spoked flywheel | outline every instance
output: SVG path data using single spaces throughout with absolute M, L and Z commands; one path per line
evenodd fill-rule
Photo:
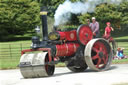
M 86 46 L 84 55 L 85 57 L 86 62 L 88 66 L 92 69 L 96 71 L 102 71 L 108 69 L 112 61 L 113 54 L 110 46 L 108 42 L 105 40 L 101 38 L 96 38 L 98 39 L 92 39 L 91 42 L 90 40 Z
M 85 25 L 80 25 L 77 30 L 77 38 L 79 42 L 83 45 L 85 45 L 93 38 L 93 34 L 91 28 L 89 26 Z
M 53 75 L 55 66 L 53 65 L 48 65 L 47 62 L 49 61 L 48 58 L 48 53 L 46 52 L 42 52 L 40 53 L 36 53 L 24 54 L 21 56 L 20 63 L 20 68 L 21 74 L 22 74 L 24 78 L 33 78 L 44 77 L 48 76 Z

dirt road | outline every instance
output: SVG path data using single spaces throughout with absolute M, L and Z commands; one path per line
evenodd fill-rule
M 115 64 L 117 65 L 112 65 L 109 70 L 101 72 L 93 72 L 92 70 L 88 69 L 84 72 L 80 73 L 74 73 L 69 70 L 65 67 L 57 68 L 55 70 L 55 74 L 53 76 L 49 77 L 41 78 L 25 79 L 24 79 L 20 73 L 19 69 L 13 70 L 0 70 L 0 85 L 111 85 L 119 83 L 127 83 L 128 85 L 128 64 Z

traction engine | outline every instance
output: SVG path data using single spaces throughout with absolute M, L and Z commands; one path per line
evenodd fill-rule
M 75 72 L 81 72 L 85 71 L 88 67 L 93 70 L 96 71 L 102 71 L 108 69 L 112 61 L 113 52 L 112 51 L 111 47 L 107 41 L 102 38 L 99 38 L 93 39 L 93 34 L 91 29 L 86 25 L 80 25 L 76 30 L 64 31 L 59 31 L 55 30 L 52 32 L 48 34 L 47 21 L 47 12 L 45 11 L 41 11 L 42 24 L 42 28 L 43 38 L 41 42 L 39 38 L 39 37 L 36 36 L 32 37 L 32 44 L 31 49 L 22 50 L 21 54 L 22 54 L 19 65 L 21 73 L 22 74 L 24 78 L 33 78 L 50 76 L 54 74 L 55 67 L 55 63 L 56 64 L 60 62 L 64 62 L 65 63 L 67 68 L 72 71 Z

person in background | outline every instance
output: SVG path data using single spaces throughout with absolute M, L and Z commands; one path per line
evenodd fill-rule
M 115 55 L 119 58 L 117 59 L 121 59 L 125 58 L 124 54 L 123 53 L 123 49 L 125 48 L 118 48 L 117 50 L 117 54 Z
M 90 23 L 90 19 L 85 20 L 87 21 L 87 24 L 89 27 Z
M 111 24 L 112 23 L 108 22 L 105 24 L 107 25 L 105 29 L 105 32 L 103 36 L 105 39 L 109 39 L 111 36 L 111 31 L 115 31 L 114 30 L 111 26 Z
M 94 37 L 94 38 L 98 38 L 100 35 L 99 26 L 99 22 L 97 22 L 95 17 L 92 17 L 92 23 L 88 23 L 89 26 L 92 30 Z
M 116 56 L 113 57 L 113 59 L 127 59 L 128 57 L 128 56 L 124 55 L 124 54 L 123 50 L 126 48 L 117 48 Z

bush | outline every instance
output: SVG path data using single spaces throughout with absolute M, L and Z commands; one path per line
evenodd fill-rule
M 3 30 L 1 31 L 0 31 L 0 35 L 1 37 L 6 35 L 7 37 L 7 33 L 9 35 L 22 34 L 26 33 L 29 30 L 31 30 L 35 28 L 35 26 L 39 25 L 40 23 L 40 18 L 39 16 L 40 8 L 38 3 L 30 0 L 1 0 L 0 3 L 0 30 Z

